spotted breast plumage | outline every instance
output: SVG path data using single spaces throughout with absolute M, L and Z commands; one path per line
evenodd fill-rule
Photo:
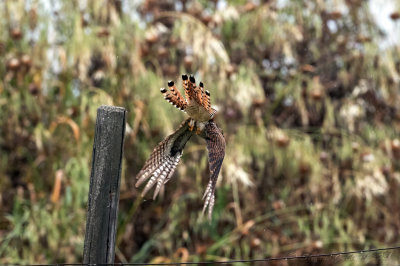
M 136 187 L 137 187 L 148 181 L 142 193 L 142 197 L 156 184 L 153 196 L 154 200 L 170 179 L 174 172 L 187 142 L 194 134 L 198 135 L 206 140 L 210 173 L 210 178 L 203 197 L 204 203 L 203 214 L 208 207 L 208 216 L 210 220 L 215 202 L 215 189 L 217 180 L 223 161 L 225 153 L 225 139 L 221 131 L 213 120 L 216 110 L 211 107 L 210 95 L 209 91 L 204 90 L 204 85 L 201 81 L 197 88 L 194 76 L 182 75 L 183 84 L 185 97 L 184 98 L 172 80 L 168 82 L 168 89 L 164 88 L 160 90 L 166 100 L 181 110 L 187 113 L 189 117 L 182 123 L 178 129 L 157 145 L 141 170 L 136 177 L 137 179 Z M 193 130 L 196 126 L 196 131 Z

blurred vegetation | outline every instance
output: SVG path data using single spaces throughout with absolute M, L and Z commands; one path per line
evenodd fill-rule
M 369 1 L 357 0 L 301 1 L 197 1 L 144 1 L 100 0 L 72 1 L 7 0 L 0 3 L 0 263 L 70 263 L 82 261 L 87 199 L 96 110 L 102 104 L 124 106 L 128 112 L 116 255 L 116 262 L 157 262 L 244 259 L 333 252 L 400 245 L 400 143 L 399 138 L 400 114 L 399 106 L 400 44 L 382 46 L 384 37 L 370 12 Z M 187 145 L 182 161 L 163 195 L 155 201 L 139 198 L 140 192 L 134 188 L 135 176 L 155 145 L 175 129 L 186 116 L 163 100 L 159 90 L 170 79 L 180 82 L 180 73 L 193 73 L 211 91 L 212 103 L 220 110 L 216 119 L 227 139 L 227 152 L 216 193 L 217 199 L 212 222 L 199 219 L 203 203 L 201 199 L 208 177 L 207 154 L 204 141 L 196 137 Z M 399 27 L 400 5 L 389 17 Z M 380 262 L 378 255 L 363 262 Z M 392 256 L 391 262 L 399 263 L 398 257 Z

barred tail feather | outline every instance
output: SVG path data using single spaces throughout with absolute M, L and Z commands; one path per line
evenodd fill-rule
M 193 75 L 190 75 L 189 82 L 189 96 L 194 99 L 195 99 L 195 101 L 201 105 L 202 105 L 202 94 L 201 89 L 196 86 L 195 79 Z
M 164 100 L 165 99 L 174 106 L 179 109 L 183 111 L 184 110 L 186 106 L 186 102 L 183 101 L 175 92 L 176 91 L 172 91 L 165 88 L 161 88 L 160 91 L 164 96 Z
M 190 101 L 192 99 L 190 93 L 188 77 L 186 74 L 183 74 L 182 76 L 182 80 L 184 91 L 185 97 L 187 101 Z
M 173 95 L 176 105 L 179 109 L 184 110 L 187 104 L 185 99 L 183 97 L 178 89 L 175 85 L 173 81 L 169 81 L 168 84 L 168 86 L 170 90 L 172 95 Z

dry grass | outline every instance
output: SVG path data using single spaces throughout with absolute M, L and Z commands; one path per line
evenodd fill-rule
M 50 6 L 43 1 L 1 1 L 0 54 L 0 256 L 0 263 L 69 263 L 82 261 L 86 205 L 96 109 L 103 104 L 122 106 L 128 109 L 127 127 L 116 258 L 119 262 L 157 262 L 260 258 L 293 254 L 321 253 L 398 245 L 400 241 L 399 193 L 400 180 L 399 93 L 400 58 L 398 45 L 382 50 L 379 46 L 381 39 L 365 1 L 313 2 L 292 1 L 286 6 L 279 6 L 273 1 L 259 5 L 238 1 L 228 1 L 225 9 L 217 9 L 212 1 L 182 1 L 182 9 L 171 1 L 145 1 L 140 5 L 119 1 L 56 1 Z M 223 129 L 227 142 L 227 154 L 218 184 L 217 199 L 212 223 L 199 220 L 208 168 L 204 141 L 195 137 L 188 146 L 172 181 L 168 184 L 164 197 L 153 201 L 139 198 L 140 193 L 134 188 L 135 176 L 154 146 L 175 128 L 185 116 L 162 100 L 159 90 L 169 79 L 178 80 L 181 73 L 192 73 L 206 85 L 219 112 L 216 119 Z M 360 263 L 375 262 L 376 257 L 367 257 Z M 395 255 L 389 262 L 399 263 Z

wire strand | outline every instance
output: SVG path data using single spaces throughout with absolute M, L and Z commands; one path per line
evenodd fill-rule
M 400 249 L 400 246 L 396 246 L 394 247 L 380 248 L 364 250 L 355 251 L 351 251 L 331 253 L 308 255 L 292 256 L 271 258 L 257 259 L 230 260 L 226 261 L 214 261 L 192 262 L 182 262 L 160 263 L 125 263 L 103 264 L 94 264 L 72 263 L 68 263 L 46 264 L 28 264 L 34 266 L 78 266 L 82 265 L 89 266 L 100 266 L 114 265 L 119 266 L 142 265 L 188 265 L 211 264 L 219 264 L 240 263 L 263 262 L 274 261 L 303 259 L 311 259 L 327 257 L 333 257 L 358 254 L 387 251 Z M 19 266 L 29 266 L 26 264 L 19 264 Z

